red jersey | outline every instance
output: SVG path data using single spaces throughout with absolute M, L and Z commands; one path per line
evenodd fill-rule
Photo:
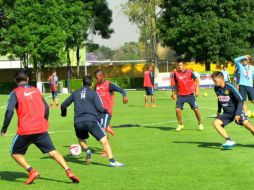
M 151 71 L 145 71 L 144 76 L 144 87 L 153 87 L 151 75 Z
M 16 95 L 18 104 L 16 111 L 18 116 L 18 125 L 17 134 L 19 135 L 23 135 L 34 134 L 43 133 L 48 131 L 48 122 L 44 117 L 45 111 L 46 109 L 40 92 L 37 88 L 31 87 L 18 86 L 14 91 Z
M 111 116 L 112 116 L 112 112 L 114 103 L 114 94 L 110 92 L 110 82 L 108 81 L 106 81 L 101 84 L 97 84 L 96 87 L 96 91 L 102 100 L 103 104 L 103 106 L 106 110 L 107 109 Z
M 186 70 L 183 72 L 179 71 L 175 72 L 173 79 L 173 84 L 175 84 L 176 90 L 178 95 L 183 95 L 181 96 L 188 95 L 189 95 L 193 93 L 194 91 L 194 85 L 196 77 L 195 77 L 194 73 L 190 70 Z
M 50 76 L 48 79 L 48 80 L 50 83 L 50 90 L 51 92 L 56 91 L 57 91 L 57 87 L 58 77 L 56 76 Z

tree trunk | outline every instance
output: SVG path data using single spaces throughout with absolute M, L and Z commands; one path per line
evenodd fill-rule
M 77 45 L 76 52 L 76 58 L 77 62 L 76 73 L 77 78 L 79 78 L 80 74 L 80 50 L 79 45 Z
M 70 93 L 71 92 L 70 85 L 70 79 L 71 75 L 70 66 L 70 61 L 69 48 L 68 43 L 66 48 L 67 58 L 67 84 L 68 92 Z
M 155 86 L 157 82 L 158 85 L 158 75 L 159 71 L 158 64 L 158 48 L 157 35 L 156 18 L 156 13 L 155 15 L 156 8 L 156 4 L 155 0 L 151 0 L 150 5 L 150 12 L 151 26 L 152 32 L 153 46 L 154 62 L 154 70 Z
M 206 71 L 210 71 L 211 70 L 210 66 L 210 62 L 205 62 L 205 69 Z

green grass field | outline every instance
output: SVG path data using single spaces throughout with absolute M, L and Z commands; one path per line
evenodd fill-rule
M 208 90 L 208 97 L 201 96 L 197 99 L 202 113 L 203 122 L 205 127 L 205 131 L 198 131 L 198 124 L 192 111 L 187 104 L 183 113 L 185 130 L 178 132 L 174 131 L 177 125 L 175 114 L 175 103 L 169 97 L 169 91 L 161 91 L 156 93 L 157 107 L 144 108 L 144 91 L 131 91 L 127 92 L 129 99 L 128 105 L 122 104 L 120 95 L 116 94 L 113 118 L 111 124 L 115 127 L 116 137 L 110 137 L 111 144 L 115 158 L 127 166 L 120 168 L 111 168 L 107 166 L 108 159 L 100 157 L 101 145 L 91 137 L 88 141 L 94 152 L 93 157 L 94 164 L 89 165 L 85 164 L 84 154 L 76 158 L 68 155 L 68 146 L 77 142 L 73 128 L 73 107 L 69 108 L 67 118 L 60 118 L 60 110 L 50 110 L 50 133 L 56 148 L 63 154 L 72 170 L 81 178 L 80 184 L 71 184 L 64 171 L 51 159 L 47 155 L 43 155 L 33 144 L 27 152 L 27 159 L 33 167 L 39 170 L 41 177 L 28 187 L 23 184 L 28 174 L 13 161 L 9 153 L 13 136 L 15 134 L 17 118 L 14 116 L 6 137 L 0 137 L 0 190 L 41 189 L 54 190 L 101 189 L 105 190 L 134 189 L 140 189 L 201 190 L 215 190 L 219 189 L 226 190 L 252 189 L 254 185 L 253 179 L 254 167 L 252 161 L 254 157 L 254 139 L 248 131 L 232 123 L 227 129 L 232 138 L 237 142 L 237 146 L 232 150 L 222 150 L 221 145 L 224 141 L 211 126 L 213 118 L 208 117 L 216 113 L 217 101 L 212 90 Z M 0 117 L 2 124 L 8 96 L 1 95 Z M 60 95 L 61 101 L 68 96 Z M 50 96 L 46 95 L 47 100 L 50 100 Z M 253 109 L 253 105 L 248 106 Z

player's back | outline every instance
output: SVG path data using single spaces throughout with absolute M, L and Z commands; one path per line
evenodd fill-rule
M 30 134 L 34 134 L 46 132 L 48 129 L 48 122 L 45 118 L 46 107 L 43 101 L 43 97 L 38 89 L 29 85 L 20 85 L 20 86 L 14 89 L 15 94 L 17 98 L 17 109 L 16 109 L 18 117 L 18 134 L 23 134 L 21 135 Z
M 96 95 L 98 96 L 95 91 L 91 89 L 88 87 L 82 87 L 74 92 L 73 94 L 74 104 L 75 118 L 75 122 L 88 121 L 86 120 L 93 121 L 97 121 L 98 117 L 97 119 L 98 114 L 95 104 Z M 101 105 L 102 107 L 102 102 Z

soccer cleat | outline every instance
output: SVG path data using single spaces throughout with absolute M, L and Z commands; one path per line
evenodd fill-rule
M 114 162 L 110 162 L 109 166 L 112 167 L 122 167 L 126 165 L 121 163 L 120 163 L 116 161 Z
M 199 124 L 199 130 L 202 131 L 204 130 L 204 128 L 203 124 Z
M 178 132 L 182 130 L 184 127 L 184 125 L 182 124 L 178 124 L 178 128 L 177 126 L 176 131 L 178 131 Z
M 24 183 L 27 185 L 31 184 L 35 179 L 39 177 L 39 174 L 37 170 L 33 169 L 29 172 L 27 181 Z
M 226 143 L 225 143 L 221 146 L 225 149 L 230 149 L 236 145 L 236 143 L 235 142 L 231 140 L 227 140 Z
M 86 156 L 86 163 L 88 164 L 92 163 L 92 154 L 91 153 L 87 153 Z
M 76 175 L 75 177 L 75 173 L 74 175 L 70 169 L 69 169 L 67 170 L 66 171 L 66 175 L 69 176 L 67 177 L 71 179 L 73 183 L 79 183 L 80 181 L 78 177 Z
M 104 151 L 102 152 L 101 152 L 100 156 L 103 157 L 107 157 L 107 153 Z
M 110 126 L 107 126 L 106 128 L 106 132 L 110 133 L 113 137 L 115 135 L 115 133 Z

